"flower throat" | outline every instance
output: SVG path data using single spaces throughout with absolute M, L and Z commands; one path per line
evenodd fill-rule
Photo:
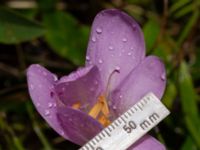
M 101 94 L 98 98 L 97 101 L 91 109 L 89 110 L 88 115 L 89 115 L 95 119 L 101 124 L 105 127 L 109 125 L 111 122 L 109 118 L 110 117 L 110 113 L 108 104 L 108 100 L 106 99 L 108 96 L 109 91 L 111 82 L 111 79 L 115 73 L 120 73 L 118 69 L 117 71 L 116 68 L 110 75 L 108 79 L 108 80 L 106 88 L 105 94 Z M 71 106 L 75 109 L 79 109 L 81 105 L 79 104 L 81 103 L 76 103 Z

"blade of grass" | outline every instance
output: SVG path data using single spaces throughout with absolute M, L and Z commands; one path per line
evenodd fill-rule
M 178 1 L 172 5 L 169 11 L 171 13 L 172 13 L 179 9 L 191 1 L 188 0 L 180 0 Z
M 8 125 L 7 122 L 5 122 L 3 118 L 0 117 L 0 127 L 8 133 L 8 134 L 5 135 L 5 138 L 7 142 L 10 149 L 23 150 L 25 150 L 25 148 L 24 148 L 22 143 L 20 139 L 20 138 L 17 137 L 14 132 L 11 126 Z M 10 140 L 11 139 L 13 140 Z
M 194 11 L 196 7 L 193 3 L 190 4 L 182 8 L 181 10 L 177 11 L 177 13 L 175 15 L 176 18 L 179 18 L 184 16 L 189 13 Z
M 187 136 L 187 138 L 183 145 L 182 146 L 181 150 L 197 150 L 197 148 L 195 144 L 194 143 L 193 139 L 189 136 L 188 138 Z
M 184 113 L 184 117 L 186 125 L 187 128 L 191 136 L 195 142 L 199 149 L 200 149 L 200 137 L 199 139 L 200 131 L 200 121 L 198 112 L 197 101 L 197 97 L 193 86 L 192 79 L 190 74 L 186 63 L 184 62 L 182 62 L 180 66 L 179 75 L 179 85 L 180 95 L 182 107 Z
M 181 35 L 179 37 L 178 42 L 177 42 L 179 46 L 180 46 L 185 39 L 187 37 L 195 23 L 198 21 L 199 15 L 199 11 L 197 10 L 195 10 L 193 14 L 190 18 L 188 22 L 185 26 L 182 32 L 181 31 Z
M 27 110 L 29 115 L 32 122 L 33 128 L 36 134 L 44 147 L 45 150 L 53 150 L 53 148 L 49 142 L 48 141 L 48 140 L 42 131 L 33 114 L 34 114 L 31 106 L 29 102 L 27 105 Z

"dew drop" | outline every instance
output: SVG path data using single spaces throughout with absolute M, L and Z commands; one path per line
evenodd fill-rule
M 114 105 L 112 108 L 115 110 L 118 108 Z
M 88 62 L 90 59 L 90 58 L 87 54 L 86 59 Z
M 121 100 L 123 96 L 121 95 L 119 97 Z
M 53 105 L 50 101 L 48 104 L 49 109 L 50 107 L 51 109 Z
M 41 104 L 40 103 L 36 103 L 36 106 L 39 107 L 40 107 Z
M 120 71 L 120 67 L 118 66 L 117 66 L 114 68 L 118 71 Z
M 165 81 L 166 79 L 165 73 L 164 72 L 161 76 L 161 80 Z
M 62 87 L 62 91 L 64 92 L 65 91 L 65 87 Z
M 91 93 L 92 92 L 95 90 L 92 86 L 90 89 Z
M 103 62 L 100 58 L 98 62 L 101 64 L 103 63 Z
M 128 56 L 131 56 L 133 54 L 130 52 L 129 51 Z
M 50 115 L 50 111 L 49 110 L 45 110 L 45 116 L 49 116 Z
M 34 85 L 32 84 L 30 84 L 30 89 L 33 90 L 34 89 Z
M 58 79 L 56 75 L 53 75 L 54 81 L 57 81 Z
M 65 135 L 64 131 L 61 131 L 61 135 L 64 136 Z
M 53 107 L 56 107 L 58 105 L 55 103 L 53 103 Z
M 96 39 L 93 35 L 92 40 L 92 42 L 96 42 Z
M 96 31 L 99 35 L 100 34 L 102 33 L 102 29 L 101 28 L 97 28 Z
M 98 85 L 98 81 L 96 79 L 94 83 L 96 85 Z
M 114 49 L 113 46 L 109 46 L 109 50 L 113 50 Z
M 44 70 L 43 72 L 43 75 L 46 76 L 47 76 L 47 74 Z
M 127 39 L 125 38 L 122 39 L 123 42 L 127 42 Z

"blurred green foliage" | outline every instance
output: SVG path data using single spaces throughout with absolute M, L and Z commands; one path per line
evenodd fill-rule
M 147 51 L 148 55 L 157 55 L 164 61 L 167 71 L 167 86 L 163 100 L 164 104 L 171 110 L 171 115 L 158 126 L 159 132 L 156 130 L 151 133 L 165 144 L 168 150 L 196 150 L 200 149 L 200 119 L 199 115 L 200 105 L 200 28 L 200 0 L 178 0 L 174 1 L 164 0 L 111 0 L 113 1 L 99 0 L 96 1 L 88 0 L 83 1 L 79 0 L 75 1 L 71 0 L 67 1 L 56 0 L 20 1 L 1 1 L 0 14 L 0 113 L 0 149 L 17 150 L 23 150 L 46 149 L 44 150 L 78 149 L 78 147 L 58 136 L 45 122 L 39 115 L 34 108 L 28 95 L 25 73 L 27 67 L 33 63 L 39 63 L 43 65 L 60 76 L 65 75 L 84 64 L 85 55 L 89 33 L 93 18 L 100 10 L 108 8 L 117 8 L 125 11 L 136 19 L 140 23 L 143 28 Z

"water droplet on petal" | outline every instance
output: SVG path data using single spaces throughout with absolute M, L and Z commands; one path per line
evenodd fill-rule
M 41 104 L 40 103 L 36 103 L 36 106 L 39 107 L 40 107 Z
M 49 109 L 50 108 L 54 105 L 50 102 L 48 104 Z
M 96 79 L 94 83 L 96 85 L 98 85 L 98 81 Z
M 100 58 L 98 62 L 101 64 L 103 63 L 103 62 Z
M 64 131 L 61 131 L 61 135 L 64 136 L 65 135 Z
M 49 110 L 45 110 L 45 116 L 49 116 L 50 115 L 50 111 Z
M 127 42 L 127 39 L 125 38 L 122 39 L 123 42 Z
M 58 105 L 55 103 L 54 102 L 53 107 L 56 107 Z
M 120 67 L 118 66 L 117 66 L 114 68 L 118 71 L 120 71 Z
M 88 62 L 90 59 L 90 58 L 87 54 L 86 59 Z
M 47 76 L 47 74 L 44 70 L 43 72 L 43 75 L 46 76 Z
M 114 105 L 112 108 L 115 110 L 118 108 Z
M 62 91 L 64 92 L 65 91 L 65 87 L 62 87 Z
M 101 28 L 97 28 L 96 31 L 99 35 L 100 34 L 102 33 L 102 29 Z
M 53 75 L 54 81 L 57 81 L 58 79 L 56 75 Z
M 30 84 L 30 89 L 33 90 L 34 89 L 34 85 L 32 84 Z
M 121 100 L 123 96 L 121 95 L 119 97 Z
M 132 25 L 133 31 L 136 31 L 137 28 L 135 24 Z
M 109 46 L 109 50 L 113 50 L 114 49 L 113 46 Z
M 92 86 L 90 89 L 91 93 L 92 92 L 95 90 Z
M 130 52 L 129 51 L 128 56 L 131 56 L 133 54 Z
M 92 40 L 92 42 L 96 42 L 96 39 L 93 35 Z
M 161 78 L 164 82 L 166 79 L 165 73 L 164 72 L 161 76 Z

